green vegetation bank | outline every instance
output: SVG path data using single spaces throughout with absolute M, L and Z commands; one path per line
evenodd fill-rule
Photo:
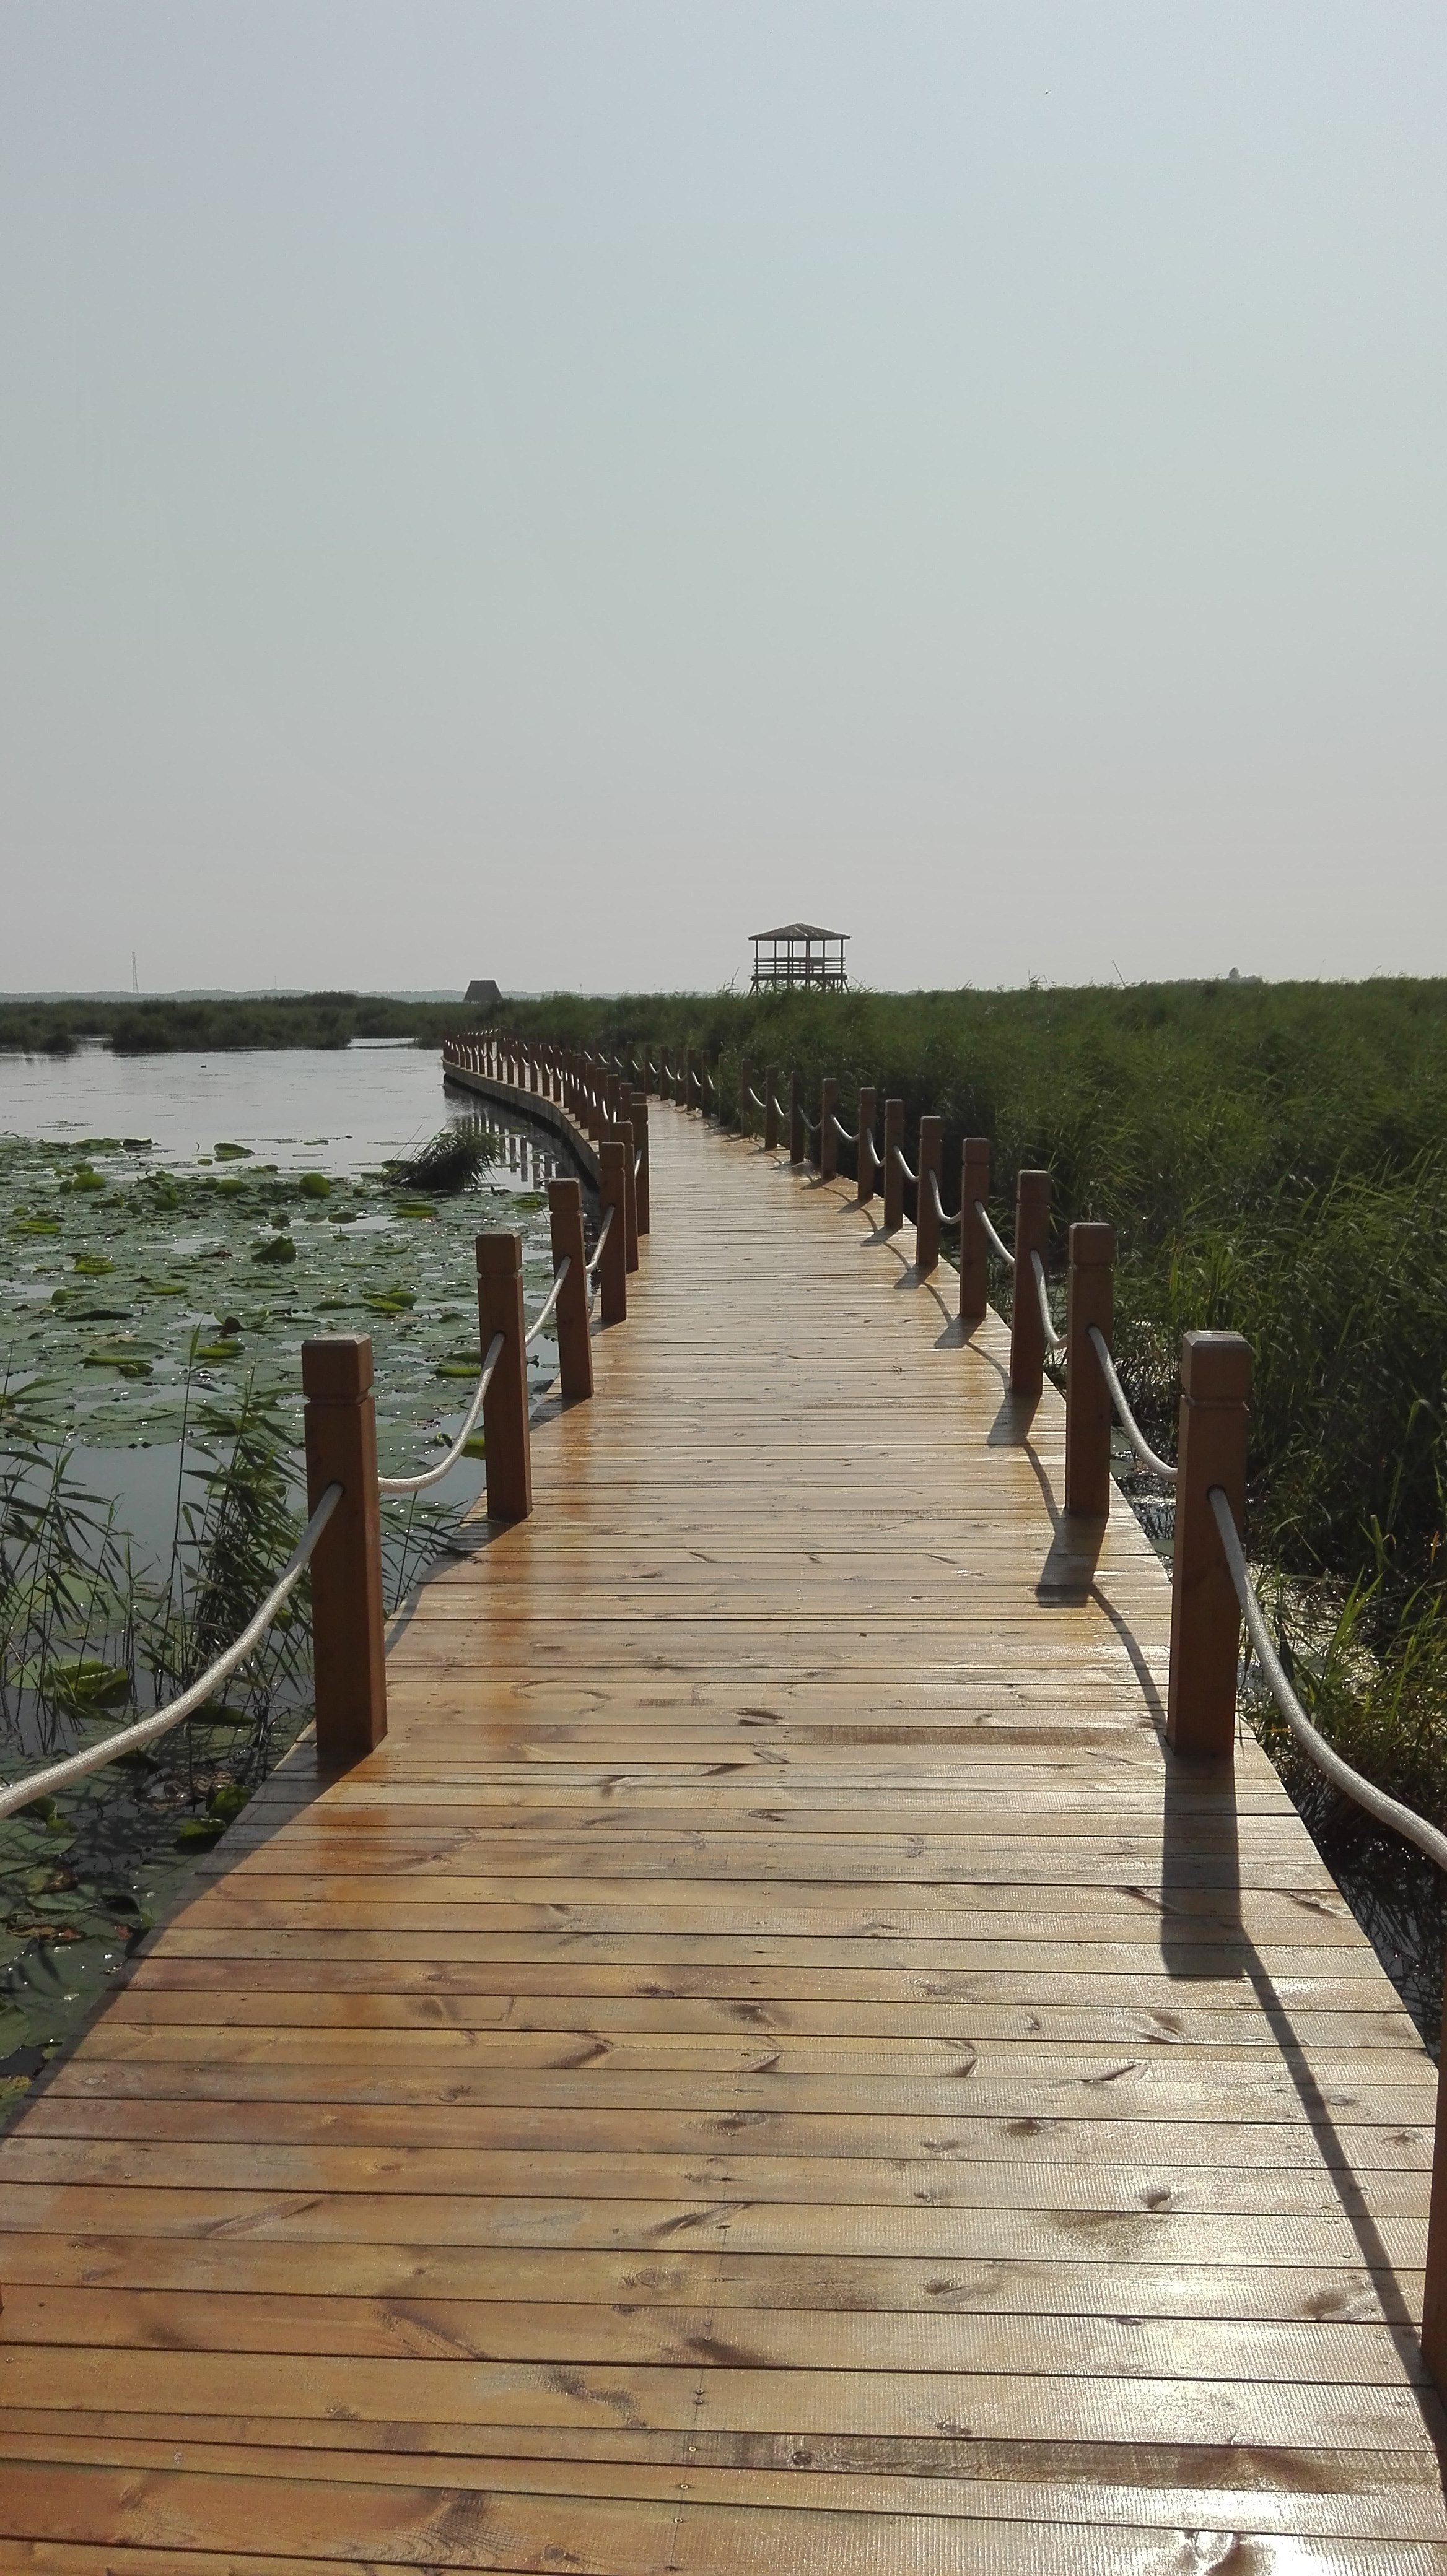
M 461 1002 L 412 1002 L 346 992 L 323 992 L 315 994 L 184 999 L 160 997 L 118 1001 L 71 997 L 58 1001 L 0 1002 L 0 1050 L 66 1055 L 84 1040 L 102 1040 L 119 1053 L 140 1054 L 169 1052 L 293 1048 L 343 1048 L 355 1038 L 411 1039 L 421 1045 L 439 1045 L 464 1016 Z

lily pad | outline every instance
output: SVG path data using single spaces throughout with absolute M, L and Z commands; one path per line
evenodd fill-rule
M 295 1243 L 289 1235 L 279 1234 L 255 1249 L 252 1256 L 255 1261 L 274 1266 L 280 1266 L 296 1261 L 297 1251 Z
M 74 1270 L 83 1276 L 92 1277 L 105 1275 L 114 1272 L 115 1262 L 106 1255 L 94 1253 L 81 1253 L 76 1256 L 73 1265 Z
M 398 1202 L 397 1212 L 401 1217 L 413 1220 L 425 1220 L 436 1221 L 438 1209 L 429 1201 L 408 1199 Z
M 253 1150 L 235 1142 L 222 1141 L 215 1144 L 213 1150 L 215 1158 L 219 1160 L 251 1159 Z
M 299 1191 L 305 1197 L 316 1200 L 324 1200 L 330 1197 L 332 1185 L 327 1176 L 318 1172 L 308 1172 L 301 1175 L 298 1184 Z
M 12 1221 L 11 1229 L 13 1233 L 32 1236 L 54 1236 L 60 1234 L 61 1228 L 58 1219 L 38 1216 L 24 1216 Z
M 79 1706 L 107 1707 L 127 1698 L 132 1685 L 128 1669 L 91 1657 L 83 1657 L 47 1666 L 46 1679 L 52 1691 Z

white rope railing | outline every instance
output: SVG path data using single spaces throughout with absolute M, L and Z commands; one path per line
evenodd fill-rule
M 609 1206 L 604 1214 L 593 1255 L 585 1266 L 586 1276 L 591 1280 L 595 1280 L 600 1267 L 605 1246 L 617 1212 L 616 1203 Z
M 945 1209 L 942 1202 L 938 1172 L 932 1166 L 929 1173 L 930 1190 L 935 1214 L 940 1223 L 945 1226 L 953 1226 L 958 1224 L 962 1211 L 957 1211 L 952 1214 Z
M 812 1135 L 820 1135 L 822 1131 L 822 1120 L 811 1120 L 806 1113 L 801 1110 L 801 1119 L 806 1132 Z
M 905 1179 L 912 1185 L 917 1185 L 919 1176 L 909 1165 L 900 1146 L 896 1144 L 894 1150 L 895 1159 Z
M 1088 1335 L 1106 1380 L 1120 1424 L 1141 1463 L 1165 1482 L 1176 1483 L 1178 1475 L 1177 1468 L 1154 1451 L 1139 1428 L 1125 1394 L 1101 1327 L 1093 1324 L 1088 1329 Z
M 786 1123 L 791 1119 L 791 1112 L 787 1104 L 783 1103 L 775 1096 L 772 1103 L 775 1116 Z
M 1047 1350 L 1058 1351 L 1065 1348 L 1065 1339 L 1056 1330 L 1049 1302 L 1047 1282 L 1042 1258 L 1038 1250 L 1032 1250 L 1030 1258 L 1035 1287 L 1037 1293 Z
M 412 1477 L 378 1477 L 378 1492 L 393 1495 L 416 1494 L 439 1482 L 459 1460 L 473 1431 L 499 1359 L 505 1347 L 505 1336 L 500 1331 L 491 1338 L 474 1395 L 462 1427 L 446 1454 L 429 1469 Z
M 858 1146 L 860 1142 L 859 1131 L 851 1131 L 844 1126 L 837 1113 L 831 1112 L 831 1119 L 834 1131 L 837 1137 L 849 1146 Z
M 746 1089 L 746 1096 L 761 1113 L 766 1113 L 767 1104 L 765 1100 L 749 1085 Z
M 530 1347 L 544 1330 L 555 1309 L 563 1286 L 571 1268 L 571 1256 L 565 1255 L 559 1265 L 548 1298 L 524 1336 L 524 1348 Z
M 344 1491 L 338 1482 L 325 1488 L 302 1536 L 277 1581 L 234 1643 L 171 1703 L 105 1739 L 0 1789 L 0 1819 L 14 1814 L 40 1796 L 47 1796 L 113 1761 L 160 1738 L 200 1707 L 252 1652 L 297 1585 Z
M 1003 1241 L 992 1223 L 983 1200 L 975 1199 L 974 1210 L 979 1218 L 988 1241 L 1002 1262 L 1013 1271 L 1016 1257 Z
M 1262 1609 L 1250 1580 L 1232 1508 L 1224 1489 L 1215 1485 L 1207 1494 L 1251 1644 L 1277 1706 L 1296 1742 L 1335 1787 L 1380 1822 L 1394 1829 L 1442 1868 L 1447 1869 L 1447 1836 L 1356 1772 L 1326 1742 L 1309 1720 L 1294 1692 L 1269 1633 Z

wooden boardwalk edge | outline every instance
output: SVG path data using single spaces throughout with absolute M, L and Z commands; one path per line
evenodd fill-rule
M 1442 2412 L 1416 2345 L 1436 2073 L 1262 1752 L 1247 1740 L 1229 1771 L 1162 1752 L 1170 1585 L 1120 1497 L 1103 1529 L 1064 1523 L 1060 1402 L 1011 1403 L 998 1318 L 963 1339 L 941 1284 L 915 1280 L 909 1231 L 885 1242 L 848 1192 L 668 1108 L 651 1122 L 653 1221 L 624 1324 L 595 1337 L 598 1394 L 536 1427 L 532 1519 L 488 1526 L 427 1584 L 390 1641 L 390 1734 L 362 1764 L 319 1785 L 295 1752 L 219 1847 L 205 1882 L 0 2145 L 0 2569 L 191 2571 L 407 2566 L 639 2576 L 882 2576 L 894 2571 L 1447 2571 Z

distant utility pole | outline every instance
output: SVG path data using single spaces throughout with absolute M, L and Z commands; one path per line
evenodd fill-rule
M 139 989 L 136 958 L 136 953 L 133 949 L 131 958 L 132 966 L 132 989 L 134 995 L 139 995 Z

